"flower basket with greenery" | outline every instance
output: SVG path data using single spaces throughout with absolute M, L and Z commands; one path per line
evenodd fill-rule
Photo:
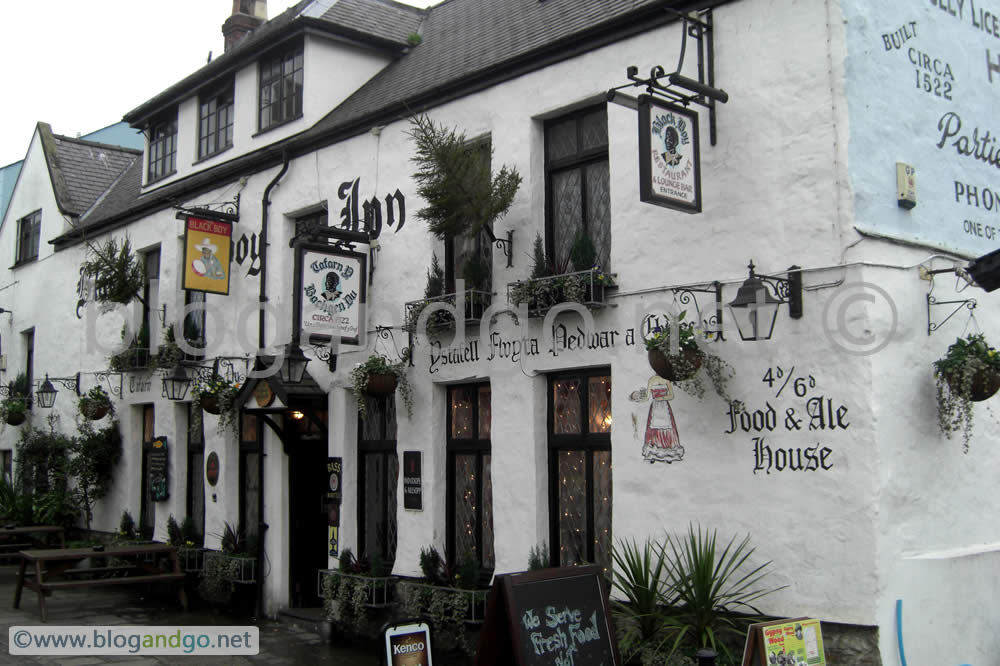
M 168 543 L 177 548 L 178 556 L 182 569 L 186 572 L 197 572 L 203 570 L 204 550 L 201 546 L 201 541 L 199 536 L 195 534 L 193 522 L 190 517 L 185 517 L 181 524 L 178 524 L 172 515 L 170 515 L 167 524 Z
M 20 372 L 14 380 L 8 383 L 8 396 L 0 402 L 0 417 L 9 425 L 18 426 L 26 420 L 30 388 L 26 373 Z
M 209 376 L 196 378 L 192 387 L 193 400 L 199 403 L 204 411 L 219 416 L 218 430 L 220 434 L 231 428 L 235 428 L 238 417 L 238 410 L 234 400 L 239 392 L 240 384 L 231 382 L 218 373 L 213 373 Z
M 682 389 L 699 399 L 703 399 L 706 387 L 702 375 L 706 376 L 717 394 L 727 402 L 736 404 L 728 392 L 728 382 L 734 375 L 734 370 L 723 359 L 702 349 L 699 345 L 699 340 L 704 340 L 705 334 L 695 327 L 694 322 L 685 322 L 686 310 L 677 315 L 673 329 L 670 322 L 656 326 L 644 341 L 650 366 L 657 375 L 674 382 Z
M 508 284 L 508 302 L 514 305 L 526 304 L 531 317 L 542 316 L 555 305 L 566 302 L 575 302 L 591 307 L 600 307 L 604 302 L 604 289 L 615 285 L 613 274 L 605 272 L 594 260 L 596 253 L 587 235 L 578 235 L 570 255 L 560 264 L 545 255 L 541 236 L 536 234 L 533 252 L 533 266 L 529 279 Z M 576 271 L 569 271 L 571 262 Z
M 80 413 L 89 420 L 99 420 L 113 411 L 113 405 L 110 397 L 104 389 L 99 385 L 93 387 L 78 400 L 78 409 Z
M 939 424 L 942 432 L 949 440 L 954 433 L 961 431 L 963 439 L 963 451 L 968 452 L 974 424 L 974 402 L 983 401 L 993 396 L 1000 388 L 1000 353 L 986 342 L 984 334 L 979 333 L 956 339 L 943 357 L 934 362 Z
M 235 584 L 256 583 L 256 540 L 248 537 L 242 527 L 236 528 L 226 521 L 220 543 L 222 551 L 205 551 L 204 560 L 198 588 L 199 595 L 205 600 L 222 604 L 228 604 L 235 590 Z
M 352 391 L 357 402 L 359 411 L 363 417 L 366 413 L 366 402 L 363 396 L 370 395 L 387 395 L 393 393 L 398 388 L 407 411 L 408 416 L 412 417 L 412 390 L 408 382 L 405 359 L 395 363 L 390 363 L 386 357 L 379 354 L 374 354 L 362 363 L 357 364 L 350 372 Z

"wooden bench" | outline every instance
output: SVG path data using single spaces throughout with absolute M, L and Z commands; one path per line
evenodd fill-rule
M 20 551 L 38 548 L 52 548 L 56 545 L 46 543 L 47 538 L 55 535 L 60 549 L 65 547 L 64 528 L 57 526 L 38 525 L 40 526 L 26 526 L 0 527 L 0 561 L 15 562 L 20 556 Z
M 23 587 L 37 592 L 41 619 L 47 621 L 45 598 L 60 589 L 83 589 L 101 587 L 108 585 L 167 583 L 175 584 L 182 607 L 186 610 L 188 606 L 187 598 L 183 583 L 186 575 L 181 569 L 176 548 L 165 544 L 144 544 L 138 545 L 109 546 L 101 551 L 90 548 L 38 550 L 20 551 L 21 561 L 18 573 L 13 605 L 15 609 L 19 608 Z M 72 566 L 88 558 L 114 558 L 126 561 L 128 566 L 102 566 L 87 568 L 74 568 Z M 67 574 L 98 573 L 111 571 L 137 574 L 85 579 L 67 579 Z M 160 568 L 160 560 L 164 560 L 168 565 L 166 570 Z

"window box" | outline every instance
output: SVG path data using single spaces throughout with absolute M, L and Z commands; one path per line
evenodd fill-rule
M 198 572 L 203 571 L 206 549 L 197 547 L 182 547 L 178 549 L 178 556 L 181 567 L 185 572 Z
M 210 576 L 226 582 L 247 584 L 256 582 L 256 572 L 257 558 L 241 554 L 233 554 L 217 551 L 206 551 L 203 557 L 203 577 Z
M 485 607 L 490 589 L 470 589 L 438 586 L 409 580 L 400 580 L 396 587 L 398 596 L 406 611 L 406 616 L 431 616 L 435 621 L 435 626 L 460 623 L 477 626 L 482 624 L 485 616 Z
M 606 287 L 614 286 L 612 281 L 613 275 L 604 273 L 595 267 L 589 270 L 508 283 L 508 302 L 515 306 L 526 304 L 530 317 L 542 317 L 553 307 L 561 303 L 572 302 L 579 303 L 591 309 L 605 308 Z
M 395 604 L 395 591 L 397 578 L 393 576 L 386 576 L 378 577 L 359 574 L 350 574 L 336 570 L 319 570 L 319 596 L 329 601 L 343 601 L 351 594 L 351 590 L 358 591 L 358 598 L 364 597 L 364 605 L 368 608 L 385 608 Z
M 493 297 L 490 292 L 471 289 L 464 292 L 464 309 L 466 324 L 478 323 L 486 309 L 490 306 Z M 440 296 L 418 300 L 406 303 L 405 325 L 407 330 L 415 331 L 421 313 L 428 306 L 434 303 L 445 303 L 452 307 L 456 307 L 457 293 L 451 293 Z M 452 313 L 441 311 L 437 311 L 432 313 L 428 319 L 427 330 L 431 332 L 443 331 L 452 329 L 456 325 Z

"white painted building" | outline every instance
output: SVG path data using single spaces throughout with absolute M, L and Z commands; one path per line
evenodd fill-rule
M 189 427 L 192 405 L 162 397 L 159 372 L 125 372 L 117 409 L 127 446 L 111 496 L 98 508 L 97 528 L 112 531 L 127 507 L 163 541 L 168 519 L 202 511 L 207 546 L 216 547 L 224 522 L 263 525 L 265 610 L 311 603 L 316 569 L 328 566 L 327 458 L 341 458 L 343 470 L 338 549 L 385 554 L 397 575 L 417 576 L 422 546 L 459 556 L 471 546 L 495 573 L 523 570 L 531 547 L 550 544 L 556 562 L 607 561 L 611 541 L 681 532 L 690 522 L 753 539 L 755 563 L 772 560 L 770 584 L 788 586 L 761 601 L 769 615 L 820 617 L 829 636 L 856 634 L 879 655 L 853 655 L 841 663 L 902 663 L 897 630 L 912 663 L 989 663 L 998 646 L 994 605 L 998 465 L 990 449 L 999 431 L 990 410 L 979 404 L 970 451 L 939 433 L 932 364 L 956 337 L 978 327 L 993 339 L 995 297 L 949 273 L 925 273 L 959 267 L 996 249 L 997 152 L 990 115 L 1000 61 L 993 14 L 970 3 L 941 1 L 901 9 L 848 0 L 806 3 L 555 0 L 452 0 L 423 11 L 381 0 L 306 1 L 266 24 L 223 56 L 125 116 L 150 136 L 150 148 L 75 219 L 62 213 L 36 137 L 0 231 L 0 250 L 12 258 L 0 282 L 0 328 L 9 381 L 31 354 L 35 377 L 80 375 L 82 391 L 100 379 L 123 322 L 151 321 L 151 347 L 161 342 L 166 322 L 182 328 L 185 209 L 215 209 L 238 199 L 238 221 L 233 227 L 228 295 L 206 295 L 206 364 L 221 356 L 242 382 L 255 356 L 279 354 L 296 329 L 296 226 L 312 220 L 367 233 L 376 242 L 356 247 L 370 271 L 358 342 L 339 347 L 335 372 L 304 342 L 311 382 L 297 390 L 269 378 L 276 402 L 248 394 L 239 432 L 216 433 L 216 417 L 204 416 L 203 446 Z M 376 404 L 366 428 L 359 423 L 348 371 L 375 352 L 397 359 L 409 343 L 405 303 L 421 300 L 432 253 L 442 260 L 450 284 L 462 268 L 420 220 L 410 118 L 420 113 L 492 148 L 492 168 L 515 167 L 524 181 L 494 234 L 511 245 L 478 241 L 490 258 L 493 303 L 506 303 L 508 285 L 529 276 L 536 233 L 559 259 L 585 227 L 616 284 L 591 312 L 594 330 L 581 338 L 578 316 L 498 318 L 492 333 L 470 324 L 464 345 L 449 334 L 415 336 L 412 417 L 396 394 L 395 420 Z M 607 92 L 660 66 L 672 73 L 684 40 L 676 10 L 711 7 L 713 81 L 729 100 L 715 105 L 714 144 L 708 109 L 699 105 L 701 213 L 693 214 L 641 201 L 635 86 L 608 104 Z M 802 267 L 802 317 L 794 320 L 782 304 L 770 341 L 742 341 L 727 309 L 711 350 L 735 370 L 728 391 L 746 407 L 740 414 L 709 389 L 701 400 L 678 387 L 654 383 L 642 340 L 649 317 L 685 312 L 707 323 L 715 310 L 715 282 L 725 304 L 735 299 L 751 259 L 761 274 L 786 276 L 790 265 Z M 148 282 L 149 308 L 102 314 L 90 303 L 77 309 L 82 240 L 125 235 L 158 269 Z M 169 499 L 143 503 L 143 442 L 155 435 L 169 438 Z M 420 510 L 403 507 L 405 452 L 420 453 Z M 32 211 L 42 211 L 37 257 L 18 260 L 20 229 Z M 897 162 L 916 169 L 916 207 L 898 205 Z M 689 36 L 682 74 L 697 80 L 697 40 Z M 55 406 L 63 429 L 72 431 L 76 406 L 62 398 Z M 204 483 L 205 457 L 218 455 L 218 485 Z M 13 449 L 18 429 L 0 425 L 0 448 Z

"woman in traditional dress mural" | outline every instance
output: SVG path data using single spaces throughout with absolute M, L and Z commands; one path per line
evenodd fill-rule
M 672 463 L 683 459 L 684 449 L 681 444 L 670 402 L 674 397 L 672 385 L 668 380 L 658 376 L 652 376 L 647 383 L 648 393 L 651 402 L 648 414 L 642 452 L 643 458 L 651 463 L 658 462 Z

